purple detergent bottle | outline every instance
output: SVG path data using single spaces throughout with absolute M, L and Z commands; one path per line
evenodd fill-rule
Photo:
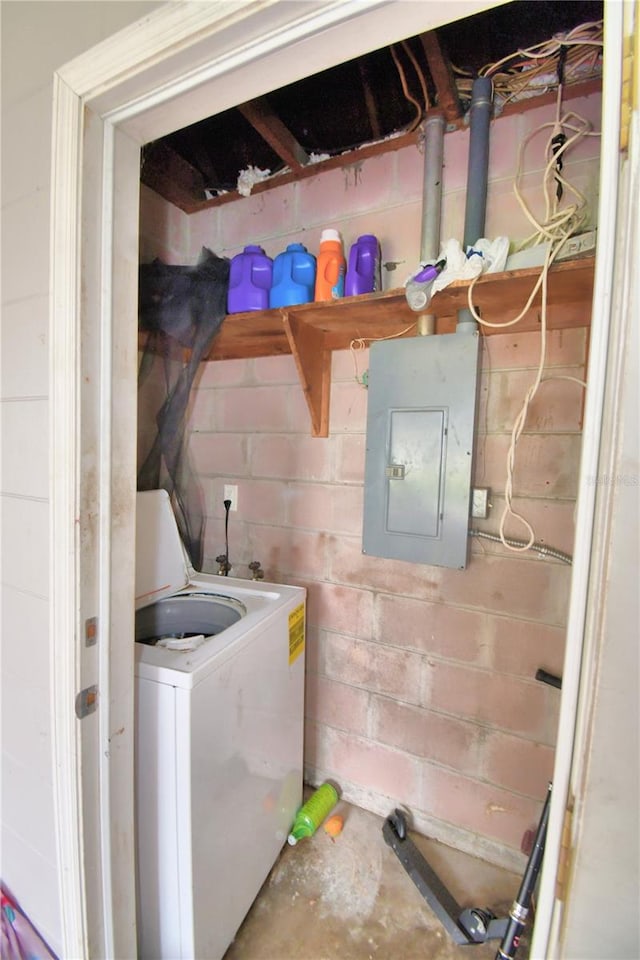
M 381 269 L 380 264 L 381 254 L 379 240 L 373 235 L 363 235 L 351 246 L 345 282 L 345 296 L 351 296 L 379 291 L 381 290 Z
M 256 245 L 247 245 L 243 252 L 233 257 L 230 268 L 227 304 L 228 313 L 234 313 L 269 309 L 269 293 L 272 282 L 272 270 L 273 262 L 261 247 Z

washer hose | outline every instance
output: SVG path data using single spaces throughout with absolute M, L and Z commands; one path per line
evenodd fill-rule
M 565 553 L 552 547 L 546 546 L 538 542 L 534 542 L 529 549 L 544 557 L 551 557 L 572 566 L 572 557 Z M 472 528 L 469 531 L 469 535 L 499 543 L 503 542 L 502 538 L 498 535 Z M 504 540 L 508 545 L 516 547 L 522 547 L 526 546 L 526 541 L 505 537 Z

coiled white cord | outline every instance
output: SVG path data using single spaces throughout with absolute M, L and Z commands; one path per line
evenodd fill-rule
M 549 269 L 566 242 L 586 220 L 586 200 L 582 193 L 561 175 L 557 167 L 558 158 L 585 136 L 593 135 L 590 124 L 572 111 L 561 117 L 561 92 L 559 91 L 555 121 L 540 126 L 527 137 L 520 146 L 514 192 L 526 217 L 535 228 L 535 232 L 521 246 L 547 241 L 549 245 L 540 274 L 524 307 L 513 320 L 498 323 L 485 320 L 475 310 L 472 299 L 477 276 L 469 285 L 467 297 L 470 312 L 479 325 L 494 328 L 509 327 L 519 322 L 527 312 L 540 289 L 541 295 L 541 308 L 540 319 L 541 335 L 539 363 L 534 380 L 525 395 L 522 406 L 513 425 L 506 463 L 505 504 L 499 527 L 499 538 L 504 547 L 515 552 L 525 552 L 531 549 L 537 540 L 532 526 L 526 518 L 513 509 L 513 482 L 517 445 L 524 428 L 530 406 L 541 384 L 555 377 L 543 378 L 546 356 L 547 326 L 547 294 Z M 543 187 L 545 199 L 545 217 L 542 222 L 537 219 L 527 204 L 520 190 L 524 151 L 531 139 L 542 131 L 549 128 L 553 131 L 546 146 L 550 157 L 543 174 Z M 518 545 L 506 535 L 505 528 L 510 517 L 525 527 L 528 540 Z M 573 195 L 574 203 L 560 209 L 558 198 L 551 195 L 551 183 L 561 183 L 563 191 Z M 552 151 L 552 139 L 558 132 L 572 131 L 560 148 Z M 563 377 L 577 382 L 586 387 L 585 383 L 577 378 Z

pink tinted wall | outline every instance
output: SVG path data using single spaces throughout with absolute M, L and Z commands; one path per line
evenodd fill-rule
M 235 576 L 249 576 L 248 562 L 259 559 L 269 580 L 303 584 L 308 589 L 306 735 L 305 776 L 314 784 L 329 776 L 339 783 L 346 798 L 385 816 L 398 803 L 408 807 L 419 830 L 492 860 L 520 868 L 522 834 L 535 823 L 552 769 L 560 692 L 534 681 L 537 666 L 561 674 L 571 568 L 558 562 L 509 552 L 499 545 L 474 539 L 470 566 L 464 571 L 364 557 L 360 551 L 367 393 L 356 380 L 354 355 L 347 351 L 334 353 L 329 438 L 311 439 L 308 415 L 291 356 L 205 364 L 194 392 L 190 414 L 190 454 L 208 501 L 206 570 L 216 571 L 215 556 L 223 550 L 223 485 L 238 485 L 238 510 L 230 515 L 230 554 Z M 315 253 L 323 225 L 338 226 L 348 244 L 363 232 L 376 232 L 382 241 L 385 287 L 399 286 L 416 263 L 419 249 L 422 155 L 407 148 L 344 171 L 335 171 L 187 218 L 175 217 L 145 233 L 147 254 L 155 244 L 192 263 L 203 244 L 230 257 L 248 243 L 261 243 L 272 256 L 297 239 Z M 582 390 L 572 381 L 554 380 L 540 387 L 520 443 L 515 474 L 515 505 L 532 522 L 538 538 L 570 553 L 572 547 L 574 502 L 581 441 Z M 477 526 L 496 531 L 502 506 L 510 428 L 539 361 L 540 337 L 512 330 L 484 339 L 475 484 L 492 488 L 492 515 Z M 510 192 L 519 144 L 530 130 L 551 118 L 551 108 L 537 108 L 529 113 L 493 123 L 486 236 L 525 237 L 530 228 Z M 468 134 L 462 131 L 446 136 L 442 238 L 462 235 Z M 583 329 L 551 333 L 547 351 L 548 374 L 584 377 L 588 332 Z M 565 161 L 565 172 L 593 203 L 597 187 L 599 141 L 592 137 Z M 538 149 L 527 168 L 531 196 L 537 196 L 544 157 Z M 571 105 L 598 126 L 599 98 L 591 97 Z M 357 354 L 358 373 L 366 370 L 368 352 Z

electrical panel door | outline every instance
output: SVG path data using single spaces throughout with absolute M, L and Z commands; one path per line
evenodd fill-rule
M 478 334 L 460 333 L 373 343 L 370 353 L 364 507 L 363 552 L 371 555 L 464 569 L 467 561 L 474 433 L 478 387 L 479 341 Z

